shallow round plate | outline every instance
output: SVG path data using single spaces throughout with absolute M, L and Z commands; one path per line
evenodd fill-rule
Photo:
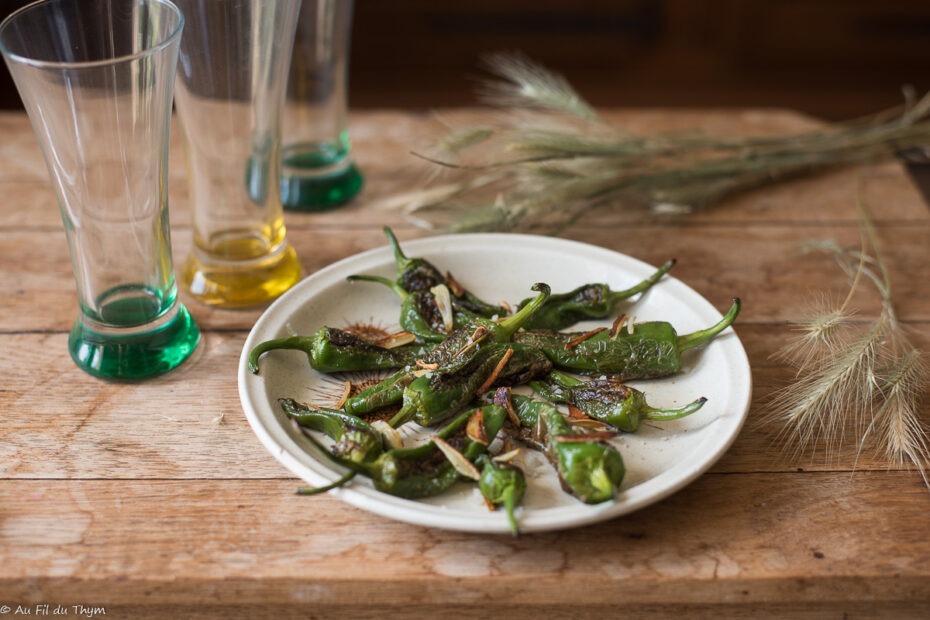
M 541 531 L 580 526 L 620 516 L 657 501 L 684 487 L 709 468 L 732 444 L 746 418 L 751 394 L 751 379 L 747 356 L 736 334 L 729 328 L 703 350 L 686 352 L 684 373 L 667 379 L 630 383 L 644 391 L 652 406 L 680 406 L 704 395 L 709 400 L 700 411 L 679 421 L 644 425 L 637 433 L 621 435 L 613 440 L 624 458 L 628 473 L 615 500 L 596 505 L 586 505 L 562 492 L 554 472 L 538 452 L 522 451 L 529 488 L 518 516 L 521 532 Z M 265 447 L 290 471 L 315 487 L 338 479 L 340 470 L 291 424 L 276 403 L 283 396 L 324 405 L 338 401 L 344 380 L 326 376 L 311 369 L 303 352 L 278 350 L 262 357 L 260 376 L 247 371 L 247 353 L 261 341 L 296 334 L 311 334 L 322 326 L 343 327 L 352 323 L 376 324 L 396 330 L 399 304 L 392 290 L 372 282 L 346 282 L 350 274 L 369 273 L 393 278 L 396 274 L 392 251 L 386 246 L 347 258 L 307 277 L 270 306 L 258 320 L 247 339 L 240 359 L 238 382 L 241 401 L 250 425 Z M 509 234 L 474 234 L 439 236 L 402 243 L 407 256 L 424 256 L 487 301 L 515 303 L 532 294 L 531 285 L 541 281 L 550 285 L 555 294 L 588 282 L 605 282 L 617 289 L 627 288 L 653 273 L 655 268 L 630 257 L 598 247 L 557 238 Z M 439 497 L 422 500 L 406 500 L 376 491 L 361 475 L 345 487 L 329 492 L 349 504 L 394 519 L 432 527 L 481 532 L 509 532 L 508 525 L 502 511 L 488 511 L 475 486 L 463 483 Z M 660 320 L 670 321 L 683 334 L 707 327 L 721 319 L 721 312 L 687 285 L 668 275 L 639 299 L 619 308 L 637 321 Z M 714 300 L 723 311 L 731 304 L 729 297 Z

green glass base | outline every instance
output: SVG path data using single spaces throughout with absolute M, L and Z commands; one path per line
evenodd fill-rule
M 364 185 L 364 178 L 353 162 L 342 170 L 333 174 L 319 176 L 307 175 L 282 175 L 282 203 L 285 209 L 293 211 L 326 211 L 344 205 L 357 195 Z M 312 169 L 308 168 L 308 173 L 312 173 Z
M 144 327 L 115 329 L 97 328 L 79 318 L 73 327 L 69 339 L 69 348 L 72 359 L 83 371 L 100 378 L 127 381 L 143 379 L 163 374 L 177 367 L 193 353 L 200 339 L 199 327 L 184 306 L 179 301 L 175 309 L 151 328 Z

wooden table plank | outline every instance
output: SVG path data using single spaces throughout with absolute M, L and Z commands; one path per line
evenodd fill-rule
M 147 605 L 260 603 L 269 599 L 299 605 L 311 602 L 318 614 L 363 595 L 371 608 L 387 608 L 440 601 L 453 608 L 500 603 L 536 608 L 551 605 L 688 605 L 728 603 L 897 601 L 926 604 L 930 597 L 930 546 L 925 527 L 926 490 L 920 482 L 901 474 L 808 474 L 802 475 L 762 474 L 709 475 L 646 511 L 591 527 L 515 538 L 434 531 L 384 520 L 326 497 L 295 497 L 288 481 L 112 481 L 8 482 L 0 488 L 5 544 L 0 550 L 5 569 L 0 584 L 7 601 L 93 601 L 104 606 L 137 602 L 142 591 Z M 837 515 L 843 515 L 843 528 L 835 527 Z

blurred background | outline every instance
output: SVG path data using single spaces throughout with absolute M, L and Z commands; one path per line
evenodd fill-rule
M 787 107 L 829 120 L 843 120 L 902 103 L 902 86 L 911 85 L 921 94 L 930 89 L 930 2 L 923 0 L 356 0 L 350 68 L 350 109 L 385 107 L 428 108 L 476 104 L 475 83 L 483 74 L 479 58 L 488 53 L 519 51 L 565 76 L 595 106 L 706 107 Z M 19 108 L 20 101 L 4 67 L 0 76 L 0 108 Z M 0 18 L 28 2 L 24 0 L 0 0 Z

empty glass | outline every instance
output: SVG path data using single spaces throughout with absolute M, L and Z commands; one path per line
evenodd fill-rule
M 361 190 L 364 179 L 352 159 L 347 120 L 348 67 L 353 0 L 303 0 L 292 56 L 285 111 L 283 139 L 282 201 L 286 209 L 298 211 L 322 211 L 345 204 Z
M 69 246 L 80 311 L 69 337 L 69 352 L 80 368 L 96 376 L 115 379 L 136 379 L 163 373 L 177 366 L 191 354 L 200 339 L 199 329 L 177 297 L 170 245 L 167 181 L 169 124 L 177 55 L 184 19 L 174 4 L 161 0 L 40 0 L 10 15 L 0 26 L 0 48 L 25 105 L 46 162 L 57 197 Z
M 225 307 L 248 307 L 270 302 L 302 278 L 302 271 L 295 250 L 287 243 L 280 193 L 280 140 L 284 91 L 300 0 L 177 0 L 188 22 L 181 45 L 175 103 L 186 137 L 188 171 L 193 217 L 193 248 L 181 270 L 181 281 L 200 302 Z

